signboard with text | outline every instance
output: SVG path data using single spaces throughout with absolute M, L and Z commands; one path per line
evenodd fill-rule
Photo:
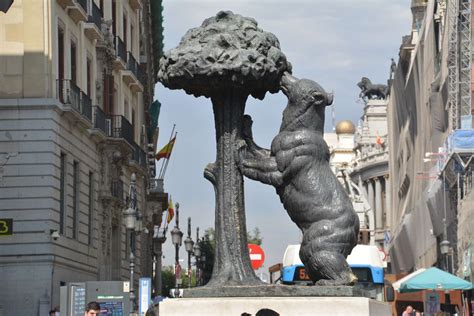
M 11 218 L 0 218 L 0 236 L 5 236 L 12 235 L 13 233 L 13 219 Z
M 139 316 L 145 316 L 146 312 L 148 309 L 150 304 L 151 298 L 151 278 L 140 278 L 139 281 Z

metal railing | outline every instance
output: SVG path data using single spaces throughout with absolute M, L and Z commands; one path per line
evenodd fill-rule
M 92 4 L 91 9 L 89 13 L 88 20 L 88 22 L 93 23 L 97 26 L 100 31 L 101 29 L 101 22 L 102 12 L 100 8 L 93 2 L 95 1 L 91 1 Z
M 121 201 L 124 202 L 124 184 L 122 180 L 112 180 L 111 183 L 111 195 L 115 197 Z
M 147 157 L 146 153 L 138 144 L 134 143 L 133 142 L 134 151 L 132 157 L 132 159 L 138 163 L 141 167 L 146 168 L 147 166 Z
M 134 143 L 133 138 L 133 127 L 127 119 L 121 115 L 107 115 L 106 118 L 106 134 L 108 137 L 119 138 L 124 138 L 132 147 Z
M 161 179 L 151 178 L 149 184 L 149 191 L 152 192 L 164 192 L 164 186 L 163 179 Z
M 81 113 L 85 116 L 91 121 L 92 121 L 92 101 L 90 97 L 83 92 L 81 90 L 81 103 L 80 101 L 81 107 Z
M 57 97 L 62 104 L 69 105 L 84 116 L 90 121 L 92 120 L 92 101 L 72 80 L 68 79 L 57 79 Z
M 102 130 L 107 136 L 106 123 L 106 118 L 105 114 L 99 106 L 94 106 L 94 128 L 95 128 Z
M 138 79 L 138 64 L 130 51 L 128 53 L 128 61 L 127 66 L 130 71 L 134 74 L 137 79 Z
M 127 64 L 127 53 L 126 49 L 125 44 L 119 36 L 115 36 L 115 45 L 116 55 L 121 58 L 124 63 Z
M 88 13 L 86 12 L 88 12 L 87 7 L 87 2 L 89 1 L 85 0 L 76 0 L 81 7 L 83 8 L 84 12 Z

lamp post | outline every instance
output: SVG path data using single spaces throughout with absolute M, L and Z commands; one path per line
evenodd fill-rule
M 129 259 L 130 275 L 130 316 L 134 313 L 135 298 L 134 287 L 134 273 L 135 259 L 134 255 L 135 249 L 135 233 L 141 231 L 141 217 L 137 209 L 136 176 L 134 172 L 131 176 L 131 179 L 129 193 L 129 204 L 128 208 L 123 211 L 123 217 L 125 226 L 130 236 L 130 255 Z
M 155 235 L 153 236 L 153 240 L 154 254 L 156 259 L 155 266 L 155 280 L 154 284 L 155 288 L 155 296 L 161 295 L 162 287 L 162 276 L 161 272 L 162 268 L 162 246 L 166 239 L 166 232 L 165 228 L 158 228 Z
M 175 203 L 176 211 L 176 225 L 171 232 L 172 240 L 172 242 L 175 246 L 175 297 L 179 297 L 179 290 L 180 276 L 181 268 L 179 264 L 179 247 L 181 246 L 183 233 L 180 231 L 179 226 L 179 203 Z
M 201 255 L 201 250 L 199 236 L 199 227 L 197 227 L 196 230 L 196 242 L 194 246 L 194 250 L 193 252 L 195 257 L 196 263 L 196 284 L 197 286 L 201 285 L 200 282 L 200 264 L 199 260 Z
M 186 251 L 188 252 L 188 288 L 191 288 L 192 271 L 191 268 L 191 257 L 193 250 L 194 242 L 191 237 L 191 217 L 188 217 L 188 235 L 185 241 L 184 242 Z

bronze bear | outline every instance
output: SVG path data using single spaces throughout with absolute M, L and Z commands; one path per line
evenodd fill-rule
M 253 140 L 251 127 L 252 121 L 250 116 L 245 116 L 242 133 L 246 143 L 240 157 L 240 167 L 243 174 L 252 179 L 274 186 L 282 202 L 290 217 L 304 233 L 300 251 L 300 257 L 312 281 L 319 285 L 336 285 L 353 284 L 357 279 L 345 260 L 357 243 L 359 230 L 359 219 L 346 192 L 329 167 L 329 149 L 323 138 L 325 106 L 332 104 L 332 95 L 325 92 L 323 88 L 314 81 L 306 79 L 298 79 L 286 72 L 281 79 L 281 89 L 288 99 L 288 103 L 283 113 L 283 118 L 279 134 L 273 139 L 270 150 L 259 147 Z

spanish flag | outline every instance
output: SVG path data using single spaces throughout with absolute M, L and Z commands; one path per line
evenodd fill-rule
M 176 140 L 176 136 L 169 141 L 169 143 L 164 146 L 155 156 L 156 160 L 161 160 L 159 159 L 164 158 L 169 159 L 174 145 Z
M 376 140 L 376 144 L 381 146 L 382 144 L 383 146 L 383 141 L 381 137 L 377 134 Z
M 168 210 L 167 223 L 169 224 L 173 218 L 174 217 L 174 213 L 173 204 L 171 196 L 170 197 L 170 198 L 168 206 Z

